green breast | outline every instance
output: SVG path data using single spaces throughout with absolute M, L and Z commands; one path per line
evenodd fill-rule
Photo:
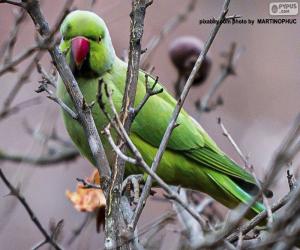
M 82 126 L 76 121 L 69 116 L 69 114 L 62 110 L 62 114 L 66 129 L 75 145 L 76 145 L 82 155 L 86 157 L 93 165 L 94 163 L 93 158 L 89 148 L 88 142 L 84 133 Z M 87 103 L 91 103 L 96 100 L 97 91 L 98 83 L 97 79 L 87 80 L 82 78 L 77 80 L 79 85 L 82 93 Z M 93 116 L 99 133 L 99 134 L 104 127 L 107 123 L 106 119 L 100 110 L 96 102 L 92 109 Z M 66 90 L 64 85 L 60 79 L 58 85 L 57 91 L 57 95 L 66 105 L 75 110 L 73 103 L 69 95 Z

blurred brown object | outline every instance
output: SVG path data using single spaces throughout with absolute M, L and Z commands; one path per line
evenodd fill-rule
M 173 64 L 176 68 L 178 72 L 178 78 L 175 84 L 175 88 L 176 96 L 179 96 L 183 88 L 184 84 L 187 80 L 199 55 L 203 49 L 204 45 L 202 41 L 196 37 L 192 36 L 182 36 L 175 39 L 171 44 L 169 48 L 169 55 L 171 60 Z M 193 86 L 201 85 L 207 78 L 209 74 L 211 69 L 212 61 L 208 54 L 203 62 L 203 64 L 197 73 L 194 81 L 193 82 Z
M 105 213 L 106 201 L 102 190 L 95 188 L 86 188 L 83 183 L 78 183 L 75 193 L 68 190 L 67 189 L 66 194 L 67 198 L 72 202 L 76 210 L 83 212 L 95 212 L 97 216 L 96 220 L 97 232 L 101 231 L 100 230 L 100 226 L 104 224 Z M 100 185 L 100 177 L 98 171 L 94 170 L 91 176 L 85 179 L 89 183 Z

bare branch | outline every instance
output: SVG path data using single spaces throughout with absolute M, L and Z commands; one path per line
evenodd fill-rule
M 79 120 L 78 114 L 75 112 L 69 107 L 50 90 L 47 85 L 49 85 L 56 86 L 55 79 L 54 81 L 53 77 L 48 75 L 43 69 L 40 64 L 37 63 L 38 72 L 42 75 L 42 79 L 41 84 L 36 91 L 38 93 L 45 92 L 49 95 L 47 97 L 55 102 L 71 117 L 75 120 Z
M 226 64 L 222 66 L 222 70 L 220 74 L 216 80 L 214 81 L 205 95 L 202 99 L 197 101 L 195 104 L 200 114 L 204 112 L 208 112 L 212 110 L 218 106 L 218 105 L 223 104 L 223 103 L 222 99 L 218 98 L 217 97 L 217 101 L 213 104 L 210 104 L 212 98 L 218 89 L 224 82 L 227 77 L 231 75 L 235 75 L 235 67 L 236 63 L 240 56 L 241 52 L 239 51 L 236 52 L 236 44 L 232 43 L 229 51 L 227 55 L 226 54 L 227 59 Z
M 180 249 L 184 249 L 189 247 L 193 249 L 194 247 L 198 245 L 201 241 L 204 235 L 203 231 L 200 224 L 185 210 L 177 203 L 173 203 L 173 207 L 177 213 L 177 216 L 182 226 L 183 226 L 184 240 L 181 240 L 180 245 Z M 195 209 L 195 207 L 193 203 L 188 201 L 188 196 L 187 198 L 186 190 L 182 189 L 180 189 L 179 194 L 183 201 L 185 202 Z M 203 200 L 204 204 L 201 209 L 203 210 L 208 203 Z
M 0 177 L 9 190 L 10 190 L 10 194 L 16 197 L 20 202 L 26 210 L 30 217 L 33 222 L 39 230 L 43 235 L 45 237 L 45 241 L 50 244 L 57 250 L 61 250 L 63 248 L 60 248 L 50 235 L 47 232 L 42 225 L 33 211 L 25 199 L 20 193 L 18 189 L 13 186 L 12 185 L 6 177 L 3 172 L 1 168 L 0 169 Z
M 24 3 L 23 2 L 19 2 L 7 0 L 0 0 L 0 3 L 5 3 L 13 5 L 20 7 L 24 7 Z
M 26 15 L 26 11 L 23 10 L 23 9 L 19 9 L 21 10 L 13 11 L 15 18 L 13 26 L 10 32 L 8 40 L 7 40 L 3 46 L 0 51 L 0 55 L 1 59 L 3 56 L 3 63 L 6 64 L 10 62 L 11 60 L 14 47 L 17 40 L 17 36 L 19 32 L 20 26 L 20 25 L 25 19 Z
M 167 22 L 162 28 L 159 34 L 155 36 L 147 43 L 146 48 L 146 53 L 142 56 L 141 61 L 141 69 L 145 69 L 149 67 L 149 62 L 156 49 L 158 46 L 167 35 L 173 31 L 183 22 L 187 19 L 190 14 L 195 8 L 197 1 L 198 0 L 191 0 L 187 6 L 185 10 L 169 20 Z
M 5 73 L 12 70 L 15 66 L 21 62 L 26 59 L 35 52 L 40 49 L 41 49 L 41 47 L 37 45 L 33 45 L 23 52 L 22 52 L 12 60 L 11 61 L 0 68 L 0 76 L 1 76 Z
M 88 189 L 92 188 L 93 189 L 101 189 L 101 186 L 94 183 L 91 183 L 85 180 L 80 178 L 76 178 L 76 180 L 82 184 L 84 188 Z
M 220 117 L 218 117 L 218 123 L 220 126 L 223 132 L 223 134 L 229 141 L 244 163 L 245 167 L 248 168 L 249 166 L 248 160 L 246 156 L 243 154 L 241 150 L 232 137 L 228 131 L 225 127 Z
M 8 161 L 16 163 L 26 163 L 37 166 L 43 166 L 54 165 L 59 163 L 66 162 L 76 159 L 79 155 L 79 152 L 75 149 L 69 149 L 65 148 L 64 150 L 58 151 L 55 152 L 50 155 L 40 156 L 42 157 L 37 157 L 25 155 L 10 154 L 2 151 L 1 149 L 0 152 L 0 161 Z
M 255 180 L 256 184 L 259 189 L 261 189 L 261 184 L 255 173 L 253 165 L 250 165 L 249 163 L 249 159 L 244 155 L 239 147 L 223 124 L 220 117 L 218 119 L 218 123 L 220 126 L 223 132 L 223 134 L 230 142 L 244 163 L 246 169 L 251 173 Z M 265 206 L 268 213 L 268 220 L 269 226 L 273 221 L 273 217 L 268 200 L 263 193 L 263 202 Z
M 0 121 L 14 114 L 18 113 L 23 110 L 29 107 L 31 107 L 35 105 L 37 105 L 41 103 L 41 101 L 40 97 L 36 97 L 23 101 L 8 109 L 2 110 L 4 111 L 0 113 Z
M 270 165 L 269 171 L 261 185 L 261 188 L 255 197 L 243 209 L 241 209 L 232 221 L 226 223 L 226 227 L 220 231 L 216 234 L 212 234 L 206 235 L 205 240 L 199 247 L 212 247 L 218 245 L 222 239 L 232 232 L 247 212 L 259 198 L 268 187 L 275 178 L 279 171 L 285 164 L 289 163 L 296 154 L 296 153 L 300 151 L 300 143 L 298 142 L 300 134 L 300 115 L 298 115 L 293 124 L 293 126 L 288 133 L 286 137 L 281 144 L 278 151 L 276 152 L 272 161 Z M 267 211 L 263 211 L 262 213 L 253 218 L 250 222 L 246 224 L 245 229 L 246 227 L 245 234 L 246 233 L 255 227 L 260 222 L 267 217 Z M 272 206 L 271 209 L 272 212 L 278 209 L 284 205 L 288 199 L 288 195 L 281 200 L 277 203 Z M 239 233 L 234 235 L 234 240 L 238 240 Z M 297 196 L 295 195 L 291 201 L 296 200 Z M 299 190 L 299 194 L 294 193 L 298 195 L 300 194 L 300 188 L 296 188 Z M 232 239 L 230 238 L 226 240 L 232 241 Z
M 72 244 L 76 239 L 82 232 L 87 225 L 88 225 L 91 220 L 92 214 L 89 213 L 85 215 L 84 219 L 79 225 L 79 226 L 72 230 L 72 234 L 70 238 L 69 238 L 67 242 L 67 246 L 71 246 Z
M 55 88 L 56 88 L 56 84 L 57 80 L 55 76 L 48 74 L 46 71 L 38 61 L 36 61 L 36 64 L 38 73 L 40 73 L 42 77 L 42 83 L 46 83 L 47 86 L 48 84 L 54 87 Z
M 291 192 L 294 188 L 295 188 L 296 184 L 295 185 L 296 181 L 294 176 L 289 169 L 288 171 L 287 169 L 287 176 L 288 184 Z
M 299 151 L 300 151 L 300 140 L 299 142 L 300 134 L 300 114 L 298 114 L 292 125 L 292 127 L 284 139 L 276 153 L 275 153 L 270 165 L 269 170 L 263 181 L 262 186 L 262 190 L 264 191 L 276 177 L 278 174 L 280 169 L 284 166 L 288 166 L 288 165 Z
M 3 106 L 0 112 L 0 116 L 2 116 L 9 110 L 11 105 L 16 97 L 18 93 L 22 87 L 27 81 L 36 65 L 36 61 L 39 61 L 44 53 L 44 51 L 39 51 L 32 59 L 28 65 L 22 73 L 18 78 L 18 79 L 11 90 L 6 98 L 3 103 Z
M 243 233 L 241 234 L 244 235 L 251 231 L 252 229 L 258 225 L 264 220 L 267 218 L 268 214 L 266 210 L 257 215 L 255 217 L 245 224 L 236 232 L 227 237 L 227 239 L 229 242 L 233 242 L 237 240 L 239 236 L 239 233 Z M 285 205 L 286 205 L 289 200 L 291 196 L 291 193 L 288 194 L 278 201 L 271 206 L 271 211 L 274 212 L 275 212 Z
M 134 110 L 134 113 L 133 120 L 140 111 L 146 103 L 151 96 L 156 95 L 163 92 L 163 88 L 161 88 L 157 90 L 155 90 L 155 86 L 156 86 L 158 82 L 158 78 L 157 76 L 152 86 L 150 88 L 148 78 L 149 76 L 146 72 L 145 77 L 145 81 L 146 93 L 143 99 L 139 104 Z
M 268 245 L 272 245 L 276 242 L 284 242 L 284 247 L 289 246 L 281 249 L 289 249 L 299 240 L 298 235 L 300 230 L 299 225 L 299 217 L 298 217 L 300 206 L 299 200 L 300 194 L 300 187 L 298 186 L 290 192 L 290 193 L 274 204 L 271 208 L 273 212 L 286 205 L 285 210 L 281 214 L 277 214 L 275 223 L 274 222 L 268 235 L 262 242 L 254 242 L 255 244 L 250 248 L 257 249 L 263 249 Z M 261 222 L 262 220 L 266 218 L 266 210 L 255 217 L 241 228 L 240 230 L 244 235 L 248 232 Z M 236 232 L 227 238 L 231 241 L 235 241 L 237 238 Z
M 137 161 L 135 159 L 124 154 L 121 150 L 115 143 L 110 132 L 109 127 L 107 127 L 104 129 L 104 133 L 107 135 L 108 139 L 109 142 L 113 149 L 119 157 L 125 161 L 126 162 L 128 162 L 134 165 L 137 165 Z
M 222 23 L 225 18 L 228 11 L 228 7 L 231 0 L 225 0 L 224 4 L 218 21 L 211 32 L 209 37 L 207 41 L 204 46 L 203 50 L 199 56 L 187 81 L 179 99 L 174 110 L 171 118 L 167 128 L 162 139 L 158 150 L 151 167 L 151 171 L 155 172 L 160 162 L 164 152 L 166 150 L 167 144 L 174 128 L 176 127 L 177 118 L 180 112 L 184 102 L 188 94 L 189 90 L 196 75 L 203 62 L 206 55 L 211 45 L 217 34 Z M 149 195 L 152 184 L 152 178 L 150 175 L 147 179 L 145 186 L 141 195 L 141 199 L 137 206 L 133 219 L 132 227 L 135 227 L 140 216 L 145 202 Z
M 67 0 L 65 3 L 60 15 L 57 19 L 55 24 L 52 29 L 49 36 L 37 45 L 31 47 L 21 54 L 15 58 L 8 61 L 0 70 L 0 75 L 5 73 L 13 69 L 13 67 L 30 56 L 36 51 L 39 50 L 36 54 L 32 59 L 26 68 L 20 76 L 12 89 L 5 100 L 1 111 L 0 112 L 0 117 L 7 117 L 6 115 L 10 109 L 11 104 L 17 95 L 23 85 L 28 79 L 33 70 L 35 65 L 41 58 L 45 51 L 45 47 L 53 37 L 57 31 L 63 19 L 68 12 L 73 0 Z M 13 36 L 17 35 L 17 31 L 13 29 L 11 37 L 8 42 L 8 46 L 13 47 L 12 41 L 14 40 Z M 21 10 L 21 13 L 27 12 Z M 18 21 L 20 19 L 16 20 L 16 26 Z M 22 4 L 23 8 L 25 6 Z M 3 1 L 6 2 L 8 1 Z
M 134 104 L 139 74 L 139 67 L 141 52 L 141 43 L 144 30 L 144 21 L 146 10 L 153 2 L 149 0 L 132 0 L 132 10 L 130 14 L 131 21 L 130 30 L 129 50 L 128 59 L 128 64 L 124 94 L 122 104 L 121 118 L 125 131 L 129 133 L 131 125 L 133 120 L 134 114 L 131 110 L 134 110 Z M 123 156 L 126 149 L 122 144 L 122 138 L 118 138 L 118 144 L 121 145 L 119 154 L 116 155 L 115 161 L 112 170 L 112 180 L 108 197 L 108 203 L 106 209 L 108 215 L 105 221 L 105 230 L 106 240 L 105 245 L 108 249 L 123 244 L 120 234 L 123 230 L 128 231 L 124 217 L 121 213 L 120 205 L 122 192 L 121 188 L 124 176 L 125 166 L 126 161 L 120 156 Z M 131 235 L 135 230 L 129 232 Z M 114 227 L 119 224 L 118 228 Z
M 42 131 L 32 128 L 26 119 L 22 122 L 26 132 L 33 137 L 43 144 L 45 142 L 51 140 L 58 143 L 59 144 L 65 148 L 74 148 L 74 144 L 69 140 L 67 140 L 58 135 L 56 131 L 55 126 L 50 133 L 43 133 Z

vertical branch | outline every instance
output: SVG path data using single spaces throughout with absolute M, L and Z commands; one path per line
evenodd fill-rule
M 226 18 L 227 13 L 230 0 L 225 0 L 220 16 L 217 22 L 212 30 L 208 39 L 204 46 L 204 48 L 197 60 L 190 75 L 180 96 L 176 105 L 169 123 L 167 128 L 165 132 L 158 150 L 151 167 L 151 171 L 155 172 L 162 158 L 164 151 L 166 150 L 167 144 L 171 136 L 173 130 L 176 126 L 176 122 L 184 102 L 188 94 L 189 90 L 198 71 L 203 63 L 205 57 L 223 22 Z M 145 186 L 141 195 L 141 197 L 136 209 L 131 225 L 135 228 L 147 198 L 148 198 L 152 184 L 152 177 L 148 176 Z
M 130 28 L 129 57 L 126 81 L 122 105 L 121 120 L 125 130 L 129 133 L 132 122 L 134 118 L 134 104 L 136 92 L 139 73 L 139 67 L 141 52 L 141 43 L 144 27 L 144 20 L 147 7 L 151 5 L 153 1 L 145 0 L 132 0 L 132 12 L 130 13 L 131 23 Z M 117 155 L 115 161 L 112 171 L 112 181 L 108 197 L 108 202 L 106 214 L 105 228 L 106 240 L 105 244 L 107 248 L 110 248 L 123 245 L 120 241 L 120 235 L 122 231 L 122 227 L 126 230 L 125 222 L 120 208 L 121 194 L 122 190 L 121 190 L 125 168 L 125 161 Z M 126 149 L 125 144 L 120 147 L 121 152 L 124 153 Z M 117 145 L 122 145 L 122 140 L 120 137 Z M 116 225 L 121 225 L 120 227 L 116 227 Z

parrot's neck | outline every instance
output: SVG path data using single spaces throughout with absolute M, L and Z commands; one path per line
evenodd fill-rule
M 115 55 L 114 63 L 113 63 L 111 68 L 106 73 L 99 77 L 101 78 L 105 81 L 103 82 L 112 82 L 119 88 L 123 90 L 125 85 L 127 68 L 127 63 L 126 63 L 116 56 Z
M 114 63 L 112 65 L 111 69 L 107 71 L 109 72 L 107 73 L 114 74 L 118 74 L 118 72 L 124 72 L 122 71 L 127 70 L 127 66 L 128 64 L 119 58 L 120 57 L 115 56 Z

